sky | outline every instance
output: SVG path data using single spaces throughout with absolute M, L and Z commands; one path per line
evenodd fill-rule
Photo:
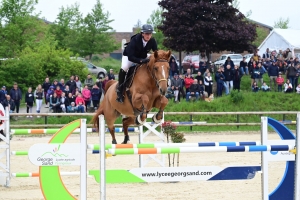
M 300 29 L 300 25 L 299 21 L 300 15 L 299 8 L 300 10 L 300 0 L 240 0 L 239 9 L 242 13 L 246 14 L 250 9 L 252 12 L 251 19 L 273 27 L 275 21 L 276 21 L 281 17 L 285 19 L 289 18 L 290 22 L 289 23 L 290 28 L 295 29 Z M 104 10 L 110 12 L 110 19 L 115 20 L 110 24 L 116 32 L 131 32 L 133 27 L 139 19 L 143 23 L 145 23 L 153 11 L 159 8 L 157 0 L 101 0 L 100 2 L 103 4 Z M 49 21 L 54 22 L 59 11 L 60 7 L 74 4 L 76 1 L 80 6 L 80 10 L 84 16 L 91 11 L 97 0 L 39 0 L 36 10 L 37 12 L 41 12 L 41 17 L 45 17 Z

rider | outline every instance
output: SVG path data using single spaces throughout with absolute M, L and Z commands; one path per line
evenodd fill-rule
M 148 54 L 150 50 L 155 51 L 157 50 L 157 45 L 156 40 L 152 37 L 152 33 L 156 33 L 155 32 L 152 26 L 153 25 L 146 24 L 142 26 L 141 33 L 135 34 L 137 35 L 132 36 L 130 41 L 127 45 L 123 53 L 122 60 L 122 64 L 121 69 L 120 69 L 118 78 L 119 82 L 119 86 L 117 89 L 117 99 L 116 99 L 119 103 L 123 103 L 124 99 L 123 93 L 125 85 L 123 84 L 124 82 L 125 77 L 126 73 L 133 63 L 141 64 L 149 62 L 149 58 L 147 56 L 147 52 Z

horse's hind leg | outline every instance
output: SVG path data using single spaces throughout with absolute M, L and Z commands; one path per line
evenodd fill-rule
M 123 118 L 122 123 L 123 123 L 124 137 L 124 142 L 123 140 L 122 144 L 126 144 L 130 141 L 128 131 L 128 127 L 132 124 L 134 124 L 134 118 L 130 117 L 126 117 L 128 118 Z

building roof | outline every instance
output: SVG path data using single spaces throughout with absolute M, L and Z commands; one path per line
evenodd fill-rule
M 248 19 L 248 20 L 260 26 L 267 28 L 271 30 L 273 30 L 273 27 L 270 26 L 259 22 L 255 21 L 251 19 L 246 18 Z

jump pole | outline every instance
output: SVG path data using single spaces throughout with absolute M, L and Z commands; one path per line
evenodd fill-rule
M 105 141 L 105 126 L 104 115 L 100 115 L 99 118 L 99 128 L 100 134 L 99 132 L 100 138 L 99 145 L 100 143 L 100 200 L 106 200 L 106 160 Z

